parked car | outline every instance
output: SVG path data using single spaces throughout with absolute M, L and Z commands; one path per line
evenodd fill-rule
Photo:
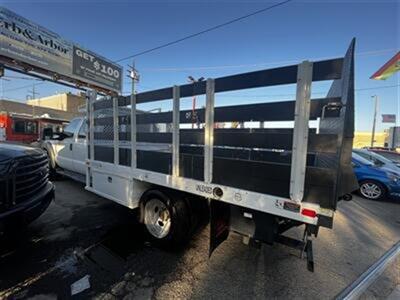
M 4 233 L 7 229 L 15 226 L 26 225 L 40 216 L 46 210 L 50 203 L 54 198 L 54 187 L 48 178 L 48 164 L 47 155 L 41 150 L 25 146 L 2 143 L 0 143 L 0 234 Z
M 360 195 L 368 199 L 375 200 L 381 200 L 388 196 L 400 196 L 400 173 L 389 169 L 383 168 L 366 159 L 358 154 L 357 152 L 353 151 L 352 156 L 352 160 L 353 168 L 360 186 L 359 191 L 358 191 Z
M 400 172 L 400 168 L 397 164 L 381 155 L 377 153 L 370 150 L 364 149 L 353 149 L 353 152 L 357 153 L 359 155 L 368 160 L 377 166 L 396 172 Z
M 373 148 L 371 149 L 367 149 L 370 151 L 380 155 L 391 161 L 399 167 L 400 167 L 400 153 L 398 153 L 398 152 L 385 149 L 377 149 Z

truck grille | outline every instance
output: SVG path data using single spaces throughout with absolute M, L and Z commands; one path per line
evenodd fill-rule
M 41 189 L 45 187 L 48 181 L 48 160 L 46 154 L 39 155 L 26 157 L 19 159 L 15 171 L 14 175 L 15 181 L 13 195 L 13 199 L 14 205 L 30 199 L 33 196 L 38 193 Z
M 6 211 L 16 205 L 30 199 L 43 189 L 46 185 L 48 181 L 48 164 L 47 155 L 43 154 L 38 155 L 29 156 L 16 159 L 10 163 L 10 170 L 6 176 L 0 179 L 0 213 Z

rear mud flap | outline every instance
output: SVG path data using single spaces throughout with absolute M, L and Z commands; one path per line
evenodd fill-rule
M 210 200 L 210 237 L 209 254 L 209 258 L 215 249 L 224 241 L 228 238 L 230 229 L 230 205 L 220 201 L 214 200 Z

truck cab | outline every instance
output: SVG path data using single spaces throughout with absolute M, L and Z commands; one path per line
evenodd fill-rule
M 53 173 L 57 172 L 67 176 L 72 177 L 81 181 L 85 180 L 81 176 L 85 176 L 86 168 L 85 164 L 87 147 L 86 140 L 87 124 L 84 117 L 78 117 L 71 120 L 71 121 L 60 133 L 54 133 L 51 128 L 43 131 L 43 140 L 40 144 L 40 147 L 47 152 L 49 159 L 49 165 L 52 172 Z

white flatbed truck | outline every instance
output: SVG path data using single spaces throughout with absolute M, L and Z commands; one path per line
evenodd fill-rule
M 348 194 L 357 189 L 358 185 L 352 169 L 351 155 L 354 127 L 354 51 L 355 41 L 353 40 L 345 56 L 340 58 L 314 62 L 305 61 L 295 65 L 240 74 L 135 94 L 127 97 L 119 96 L 98 97 L 94 91 L 87 92 L 87 119 L 88 123 L 86 173 L 86 189 L 132 209 L 139 208 L 141 220 L 149 232 L 156 240 L 177 243 L 187 236 L 191 215 L 194 210 L 194 202 L 206 198 L 210 213 L 210 254 L 233 231 L 243 235 L 247 240 L 264 242 L 270 244 L 277 242 L 299 249 L 307 258 L 309 270 L 313 270 L 311 235 L 317 235 L 319 226 L 331 228 L 338 201 L 349 198 Z M 223 92 L 288 84 L 297 85 L 295 100 L 267 103 L 258 103 L 219 107 L 215 107 L 215 95 Z M 215 123 L 294 121 L 293 129 L 261 128 L 216 128 Z M 137 104 L 168 100 L 172 100 L 172 111 L 142 114 L 137 112 Z M 191 96 L 206 95 L 206 108 L 194 110 L 180 110 L 180 99 Z M 326 98 L 310 99 L 312 83 L 319 81 L 333 81 Z M 284 235 L 288 229 L 305 224 L 304 240 L 295 240 Z M 141 132 L 140 125 L 161 124 L 170 124 L 172 129 L 156 132 Z M 192 124 L 194 118 L 201 127 L 192 129 L 181 125 Z M 309 127 L 310 120 L 318 120 L 318 130 Z

